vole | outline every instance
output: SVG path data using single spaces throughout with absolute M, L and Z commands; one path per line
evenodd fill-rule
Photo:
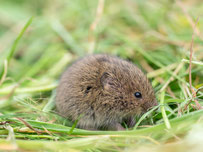
M 96 130 L 100 128 L 105 128 L 108 130 L 122 130 L 124 129 L 121 124 L 124 120 L 129 127 L 133 127 L 135 124 L 134 117 L 140 115 L 144 113 L 149 109 L 157 104 L 157 103 L 153 89 L 149 81 L 142 71 L 136 66 L 132 63 L 124 60 L 117 57 L 103 54 L 99 54 L 95 55 L 90 55 L 78 60 L 69 67 L 67 69 L 62 75 L 59 85 L 56 92 L 56 107 L 59 114 L 73 121 L 78 120 L 77 127 L 90 130 Z

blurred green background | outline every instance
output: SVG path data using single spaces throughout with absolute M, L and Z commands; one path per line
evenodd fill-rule
M 40 141 L 44 139 L 65 141 L 70 139 L 75 138 L 59 134 L 40 136 L 36 134 L 32 135 L 25 131 L 22 135 L 17 129 L 25 127 L 23 123 L 17 123 L 14 118 L 20 115 L 35 127 L 38 128 L 43 125 L 39 121 L 61 124 L 68 124 L 65 119 L 59 118 L 50 111 L 54 108 L 54 92 L 61 74 L 69 64 L 79 57 L 93 53 L 106 53 L 116 55 L 133 62 L 145 72 L 152 83 L 155 90 L 158 101 L 160 101 L 160 94 L 164 91 L 163 98 L 165 102 L 165 110 L 169 120 L 195 112 L 195 103 L 190 104 L 185 109 L 185 107 L 192 98 L 188 82 L 189 65 L 187 61 L 183 62 L 183 59 L 189 60 L 192 37 L 194 32 L 192 76 L 192 85 L 196 91 L 203 86 L 203 72 L 202 68 L 203 54 L 203 2 L 200 0 L 186 0 L 182 1 L 170 0 L 166 1 L 162 0 L 118 0 L 114 1 L 100 0 L 10 0 L 0 0 L 0 72 L 5 74 L 7 72 L 5 79 L 1 76 L 0 91 L 0 114 L 5 116 L 0 116 L 0 121 L 13 121 L 17 124 L 12 124 L 16 138 L 25 139 L 32 139 Z M 150 130 L 148 136 L 154 140 L 161 143 L 173 142 L 177 140 L 175 136 L 181 134 L 180 139 L 181 140 L 180 147 L 189 142 L 190 137 L 187 131 L 192 128 L 190 123 L 178 119 L 172 126 L 176 127 L 180 125 L 180 129 L 175 131 L 174 134 L 160 132 L 160 128 Z M 101 146 L 105 139 L 98 140 L 99 144 L 95 146 L 93 141 L 85 140 L 78 138 L 78 144 L 85 143 L 90 146 L 77 148 L 77 143 L 73 146 L 62 144 L 65 148 L 88 150 L 87 149 L 105 150 L 110 145 Z M 163 131 L 165 119 L 162 118 L 163 113 L 160 109 L 156 113 L 152 113 L 152 117 L 143 124 L 150 123 L 149 125 L 162 124 Z M 122 145 L 115 139 L 114 144 L 122 151 L 124 146 L 131 147 L 127 150 L 133 151 L 134 146 L 139 146 L 148 142 L 143 139 L 135 145 Z M 16 46 L 14 42 L 29 19 L 33 22 L 28 27 Z M 203 93 L 199 89 L 196 99 L 202 106 Z M 0 128 L 0 138 L 6 138 L 5 126 Z M 198 118 L 197 115 L 187 117 L 191 122 L 195 123 Z M 22 144 L 20 140 L 17 142 L 21 148 L 25 148 L 29 143 Z M 101 133 L 77 132 L 76 130 L 75 134 L 103 134 Z M 61 126 L 51 126 L 47 125 L 49 131 Z M 4 63 L 7 58 L 8 66 L 6 69 Z M 11 130 L 7 129 L 8 132 L 12 135 Z M 140 132 L 141 136 L 147 134 Z M 34 150 L 32 145 L 29 150 Z M 137 129 L 133 134 L 137 135 Z M 156 149 L 161 151 L 163 147 Z M 50 150 L 48 147 L 43 150 Z M 0 144 L 5 142 L 0 140 Z M 197 137 L 191 137 L 192 140 Z M 202 137 L 199 141 L 203 141 Z
M 83 0 L 76 0 L 72 1 L 64 0 L 43 1 L 37 0 L 33 1 L 17 0 L 0 0 L 0 18 L 1 22 L 0 26 L 1 62 L 2 62 L 13 42 L 27 20 L 33 15 L 34 21 L 26 33 L 21 40 L 13 58 L 9 70 L 9 74 L 14 76 L 16 81 L 25 76 L 36 77 L 43 72 L 45 73 L 59 61 L 65 53 L 70 53 L 76 57 L 86 54 L 90 51 L 91 37 L 94 37 L 95 42 L 94 53 L 111 53 L 132 60 L 139 65 L 143 59 L 143 55 L 137 51 L 137 47 L 142 47 L 146 53 L 150 53 L 151 58 L 164 65 L 168 65 L 179 61 L 183 58 L 187 58 L 189 54 L 189 48 L 193 31 L 192 27 L 198 17 L 200 17 L 198 24 L 198 33 L 203 30 L 202 21 L 203 5 L 201 1 L 186 1 L 180 2 L 172 1 L 164 1 L 160 0 L 156 1 L 137 0 L 137 1 L 130 0 L 106 1 L 103 12 L 96 29 L 92 33 L 90 27 L 96 17 L 97 1 Z M 194 58 L 197 60 L 202 60 L 203 56 L 201 51 L 202 47 L 202 40 L 195 36 L 195 43 L 194 47 L 195 53 Z M 40 64 L 42 71 L 38 68 L 38 72 L 29 68 L 35 66 L 40 59 L 43 64 Z M 152 65 L 153 69 L 158 67 Z M 146 61 L 151 65 L 151 61 Z M 44 56 L 47 61 L 43 60 Z

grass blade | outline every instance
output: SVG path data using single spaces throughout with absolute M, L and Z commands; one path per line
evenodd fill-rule
M 7 61 L 9 66 L 10 61 L 13 56 L 13 55 L 16 50 L 18 44 L 23 35 L 32 22 L 33 18 L 32 16 L 27 22 L 24 27 L 23 27 L 21 31 L 15 40 L 7 56 Z M 1 79 L 4 72 L 4 70 L 3 70 L 1 71 L 0 72 L 0 77 Z

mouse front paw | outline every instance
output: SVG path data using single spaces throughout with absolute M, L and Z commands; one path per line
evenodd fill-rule
M 125 130 L 125 129 L 120 123 L 116 122 L 117 123 L 112 123 L 108 128 L 108 130 L 121 131 Z

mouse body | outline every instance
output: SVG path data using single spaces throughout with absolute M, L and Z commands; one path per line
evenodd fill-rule
M 60 82 L 57 88 L 56 97 L 56 107 L 59 114 L 74 122 L 74 121 L 78 120 L 77 127 L 90 130 L 96 130 L 100 128 L 104 128 L 108 130 L 124 130 L 121 124 L 124 120 L 128 127 L 133 127 L 135 124 L 134 117 L 145 113 L 149 109 L 157 104 L 157 103 L 153 89 L 148 79 L 140 69 L 132 63 L 124 60 L 117 57 L 103 54 L 99 54 L 95 55 L 90 55 L 78 60 L 70 66 L 67 69 L 62 75 Z

